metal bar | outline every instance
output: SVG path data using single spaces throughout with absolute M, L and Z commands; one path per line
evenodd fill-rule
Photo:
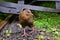
M 0 6 L 0 12 L 6 13 L 17 14 L 18 10 L 9 8 L 4 7 Z
M 28 5 L 24 5 L 24 8 L 28 8 L 32 10 L 42 11 L 51 12 L 60 12 L 60 10 L 58 9 L 49 8 L 38 6 Z
M 60 1 L 60 0 L 35 0 L 38 1 Z

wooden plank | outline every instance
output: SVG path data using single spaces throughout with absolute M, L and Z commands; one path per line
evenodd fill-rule
M 56 3 L 56 9 L 60 9 L 60 1 L 59 1 L 57 2 Z
M 60 0 L 35 0 L 38 1 L 60 1 Z
M 60 12 L 60 10 L 59 9 L 55 9 L 43 7 L 39 6 L 27 5 L 22 5 L 22 6 L 19 4 L 17 4 L 21 6 L 18 6 L 23 8 L 22 9 L 24 8 L 28 8 L 32 10 L 42 11 L 51 12 Z M 17 9 L 14 9 L 3 7 L 0 6 L 0 12 L 8 13 L 17 14 L 19 14 L 17 12 L 23 11 L 21 9 L 21 8 Z
M 11 3 L 11 2 L 0 2 L 0 11 L 5 13 L 12 13 L 12 14 L 16 14 L 19 13 L 20 11 L 22 11 L 22 8 L 23 7 L 22 4 L 20 4 L 19 5 L 15 3 Z M 11 8 L 11 9 L 10 8 Z M 9 11 L 10 10 L 10 11 Z
M 24 4 L 24 0 L 18 0 L 18 4 Z
M 13 9 L 0 6 L 0 12 L 7 13 L 17 14 L 18 10 L 17 9 Z
M 18 0 L 18 5 L 21 6 L 16 9 L 20 11 L 18 13 L 23 10 L 24 0 Z
M 55 9 L 44 7 L 38 6 L 28 5 L 24 5 L 24 8 L 28 8 L 32 10 L 42 11 L 49 12 L 60 12 L 60 10 L 59 9 Z
M 10 6 L 9 6 L 9 3 L 8 3 L 8 6 L 7 3 L 5 4 L 3 3 L 3 5 L 2 6 L 0 6 L 0 12 L 4 12 L 4 13 L 12 13 L 12 14 L 18 14 L 18 12 L 22 11 L 23 8 L 28 8 L 32 10 L 38 10 L 38 11 L 46 11 L 46 12 L 60 12 L 60 10 L 59 9 L 52 9 L 52 8 L 41 7 L 42 6 L 24 5 L 24 4 L 20 4 L 19 2 L 18 4 L 12 4 L 12 3 L 10 3 Z M 13 8 L 9 8 L 9 7 L 13 7 Z M 16 7 L 16 9 L 14 9 L 14 7 Z M 5 6 L 7 6 L 5 7 Z M 8 7 L 6 8 L 6 7 Z
M 19 7 L 16 3 L 6 2 L 0 2 L 0 6 L 2 6 L 10 8 L 15 9 Z

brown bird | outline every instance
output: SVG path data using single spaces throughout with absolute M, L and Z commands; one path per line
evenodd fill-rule
M 34 32 L 34 28 L 33 21 L 33 15 L 31 11 L 32 10 L 30 10 L 26 8 L 22 9 L 24 10 L 19 14 L 19 19 L 20 23 L 22 26 L 24 30 L 24 35 L 28 34 L 26 32 L 26 26 L 33 28 L 32 29 L 32 31 L 30 33 Z

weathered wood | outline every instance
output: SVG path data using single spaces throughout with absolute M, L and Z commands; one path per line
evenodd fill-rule
M 28 8 L 32 10 L 42 11 L 51 12 L 60 12 L 60 10 L 58 9 L 49 8 L 45 7 L 38 6 L 28 5 L 24 5 L 24 8 Z
M 42 11 L 51 12 L 60 12 L 60 8 L 59 10 L 60 6 L 59 7 L 60 3 L 60 2 L 56 2 L 59 4 L 56 5 L 58 9 L 54 9 L 45 7 L 39 6 L 27 5 L 25 5 L 23 1 L 23 3 L 17 3 L 19 4 L 8 2 L 0 2 L 0 12 L 8 13 L 17 14 L 21 11 L 22 11 L 23 8 L 28 8 L 32 10 Z
M 16 14 L 22 10 L 22 4 L 19 4 L 19 5 L 15 3 L 7 2 L 0 2 L 0 11 L 5 13 L 9 13 Z M 11 9 L 10 10 L 10 8 L 11 8 Z
M 60 1 L 60 0 L 35 0 L 38 1 Z
M 60 10 L 59 9 L 55 9 L 44 7 L 39 6 L 27 5 L 22 5 L 22 6 L 19 4 L 17 4 L 21 6 L 18 6 L 23 8 L 15 9 L 14 9 L 3 7 L 0 6 L 0 11 L 5 13 L 9 13 L 18 14 L 17 12 L 23 11 L 19 9 L 28 8 L 32 10 L 42 11 L 51 12 L 60 12 Z
M 18 4 L 24 4 L 24 0 L 18 0 Z
M 56 3 L 56 9 L 60 9 L 60 1 L 59 1 L 57 2 Z
M 16 14 L 18 11 L 19 10 L 8 8 L 0 6 L 0 12 L 9 13 L 11 13 Z
M 16 9 L 20 11 L 18 13 L 23 10 L 24 0 L 18 0 L 18 2 L 19 6 L 20 6 L 22 7 L 17 7 L 19 8 Z
M 2 6 L 10 8 L 15 9 L 19 7 L 16 3 L 6 2 L 0 2 L 0 6 Z

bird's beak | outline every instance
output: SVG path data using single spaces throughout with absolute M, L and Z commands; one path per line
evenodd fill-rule
M 33 16 L 34 16 L 32 12 L 31 14 Z

